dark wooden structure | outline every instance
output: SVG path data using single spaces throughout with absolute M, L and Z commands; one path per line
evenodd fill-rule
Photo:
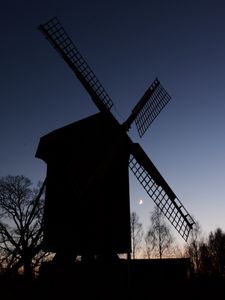
M 72 251 L 79 256 L 87 252 L 92 254 L 109 253 L 130 253 L 131 249 L 130 228 L 129 180 L 128 169 L 130 146 L 129 140 L 110 119 L 101 113 L 94 115 L 58 129 L 42 137 L 37 150 L 36 156 L 44 160 L 47 164 L 46 192 L 44 222 L 44 250 L 53 252 L 64 251 Z
M 53 252 L 81 255 L 118 254 L 131 252 L 128 168 L 132 171 L 149 196 L 161 210 L 182 237 L 186 240 L 194 223 L 193 219 L 139 144 L 133 143 L 128 134 L 129 129 L 135 121 L 140 137 L 144 134 L 152 122 L 170 100 L 171 98 L 157 78 L 152 83 L 138 102 L 125 122 L 121 125 L 110 111 L 113 103 L 106 91 L 73 43 L 57 18 L 54 18 L 39 27 L 41 31 L 61 56 L 82 84 L 97 107 L 100 113 L 58 129 L 41 138 L 36 155 L 47 163 L 46 192 L 44 219 L 44 249 Z

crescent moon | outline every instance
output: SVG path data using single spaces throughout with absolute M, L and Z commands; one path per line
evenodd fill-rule
M 138 203 L 140 204 L 138 205 L 142 205 L 143 204 L 143 200 L 141 198 Z

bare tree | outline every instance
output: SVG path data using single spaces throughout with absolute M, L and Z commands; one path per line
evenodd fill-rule
M 151 224 L 147 233 L 145 237 L 145 240 L 147 249 L 147 253 L 148 257 L 150 257 L 151 253 L 155 256 L 160 258 L 161 259 L 165 253 L 166 252 L 168 252 L 173 242 L 173 239 L 170 228 L 165 221 L 164 216 L 161 211 L 156 205 L 151 215 Z
M 140 252 L 142 240 L 143 234 L 142 224 L 139 222 L 139 218 L 136 212 L 132 212 L 131 217 L 131 235 L 132 253 L 132 258 L 135 259 L 138 252 L 139 250 Z
M 43 202 L 41 196 L 44 188 L 44 184 L 38 189 L 32 188 L 32 183 L 27 177 L 20 175 L 16 176 L 0 177 L 0 241 L 1 263 L 5 270 L 10 271 L 18 271 L 19 268 L 23 267 L 24 275 L 27 277 L 31 277 L 33 269 L 38 262 L 45 254 L 41 252 L 41 244 L 43 231 L 42 228 Z
M 200 222 L 195 221 L 195 226 L 194 224 L 192 231 L 191 229 L 189 240 L 185 248 L 185 252 L 188 257 L 190 257 L 191 262 L 193 270 L 196 273 L 200 271 L 200 249 L 203 242 L 202 231 L 201 227 L 199 223 Z
M 147 233 L 144 238 L 145 241 L 146 253 L 148 259 L 152 258 L 154 255 L 155 245 L 155 241 L 154 232 L 152 228 L 149 228 L 149 229 Z

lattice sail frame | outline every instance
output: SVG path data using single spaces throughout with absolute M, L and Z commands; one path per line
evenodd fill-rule
M 44 34 L 54 47 L 60 54 L 66 62 L 72 69 L 76 74 L 78 78 L 82 83 L 85 87 L 93 99 L 95 103 L 100 110 L 105 109 L 110 110 L 113 105 L 113 103 L 108 94 L 83 57 L 75 46 L 63 27 L 58 19 L 55 17 L 43 25 L 40 25 L 39 28 Z
M 159 79 L 155 79 L 155 80 L 150 87 L 146 94 L 148 93 L 149 97 L 145 104 L 144 104 L 142 108 L 137 115 L 135 119 L 135 123 L 140 137 L 142 137 L 148 128 L 161 111 L 171 99 L 171 97 L 163 87 L 158 80 Z
M 188 239 L 188 237 L 194 223 L 192 218 L 179 200 L 172 191 L 171 195 L 168 194 L 163 187 L 156 182 L 156 181 L 143 166 L 137 161 L 133 155 L 131 155 L 129 161 L 129 167 L 138 180 L 144 188 L 147 193 L 154 202 L 159 208 L 173 226 L 183 238 L 186 242 Z

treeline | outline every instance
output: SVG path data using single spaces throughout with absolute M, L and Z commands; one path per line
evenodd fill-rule
M 25 277 L 30 278 L 37 274 L 40 266 L 45 262 L 52 259 L 52 253 L 42 252 L 43 224 L 44 194 L 44 184 L 40 183 L 37 187 L 34 188 L 31 181 L 26 177 L 22 175 L 16 176 L 6 176 L 0 178 L 0 274 L 23 274 Z M 192 231 L 188 242 L 184 249 L 179 249 L 174 238 L 170 227 L 159 209 L 156 206 L 150 216 L 149 227 L 146 233 L 144 232 L 138 216 L 134 211 L 131 215 L 131 233 L 132 255 L 133 259 L 140 258 L 153 259 L 151 258 L 189 257 L 192 265 L 193 273 L 200 276 L 211 277 L 224 277 L 225 273 L 225 233 L 219 228 L 209 234 L 208 238 L 203 238 L 200 226 L 197 221 Z
M 190 257 L 194 274 L 205 277 L 216 278 L 224 278 L 225 274 L 225 232 L 223 232 L 221 228 L 217 228 L 214 232 L 209 233 L 208 237 L 203 238 L 201 234 L 201 230 L 198 222 L 191 233 L 190 241 L 186 247 L 186 255 Z
M 192 274 L 202 278 L 225 278 L 225 232 L 223 232 L 221 228 L 217 228 L 215 231 L 211 231 L 208 236 L 203 236 L 200 224 L 196 220 L 196 222 L 190 234 L 188 241 L 184 247 L 184 249 L 182 249 L 177 245 L 172 233 L 171 227 L 167 223 L 164 216 L 156 206 L 150 214 L 150 223 L 146 233 L 144 232 L 142 224 L 139 221 L 138 215 L 134 212 L 131 215 L 131 225 L 132 247 L 132 258 L 145 258 L 149 259 L 153 258 L 190 258 Z

